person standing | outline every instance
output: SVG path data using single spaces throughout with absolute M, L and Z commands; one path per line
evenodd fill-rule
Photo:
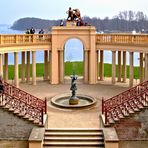
M 35 29 L 32 27 L 30 30 L 30 34 L 34 34 L 35 33 Z
M 30 34 L 30 31 L 27 27 L 26 33 L 25 31 L 26 34 Z
M 64 26 L 64 23 L 62 19 L 60 22 L 60 26 Z
M 39 32 L 39 34 L 44 34 L 44 30 L 42 28 Z M 43 35 L 39 35 L 39 39 L 43 38 Z

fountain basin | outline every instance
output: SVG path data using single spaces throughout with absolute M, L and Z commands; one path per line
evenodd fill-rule
M 60 94 L 62 95 L 58 95 L 54 97 L 51 99 L 51 103 L 55 106 L 61 108 L 73 109 L 77 109 L 91 107 L 96 104 L 96 99 L 92 97 L 87 95 L 77 94 L 77 98 L 79 98 L 79 103 L 75 105 L 71 105 L 69 104 L 69 100 L 71 96 L 71 94 Z

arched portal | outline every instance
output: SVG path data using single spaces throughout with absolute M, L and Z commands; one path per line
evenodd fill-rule
M 51 58 L 51 74 L 50 72 L 51 78 L 51 84 L 56 84 L 65 82 L 64 81 L 64 55 L 66 42 L 70 39 L 75 38 L 81 41 L 83 45 L 84 69 L 84 83 L 95 84 L 97 79 L 96 73 L 97 74 L 96 66 L 97 68 L 96 53 L 96 46 L 95 41 L 96 43 L 95 30 L 96 32 L 95 27 L 89 26 L 80 27 L 72 26 L 65 26 L 61 27 L 52 27 L 52 39 Z
M 73 73 L 79 76 L 80 77 L 82 77 L 84 74 L 84 46 L 82 42 L 78 39 L 77 38 L 73 38 L 68 40 L 67 40 L 64 47 L 64 76 L 69 76 L 73 74 Z

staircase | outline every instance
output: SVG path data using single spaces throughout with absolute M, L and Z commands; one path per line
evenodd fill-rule
M 83 147 L 88 148 L 104 148 L 104 138 L 102 129 L 82 129 L 84 128 L 80 129 L 62 129 L 58 128 L 60 129 L 47 129 L 45 130 L 44 141 L 44 145 L 43 143 L 44 148 L 51 148 L 49 147 L 56 148 L 67 148 L 65 147 L 74 148 L 79 148 Z
M 107 100 L 102 100 L 102 119 L 105 127 L 106 126 L 111 126 L 115 124 L 115 123 L 119 123 L 121 119 L 125 119 L 128 118 L 133 115 L 147 108 L 148 108 L 148 81 L 146 81 L 134 87 L 130 88 L 130 89 L 115 96 Z
M 14 114 L 39 126 L 43 126 L 44 118 L 45 113 L 46 115 L 46 100 L 44 101 L 16 87 L 6 82 L 2 82 L 1 80 L 0 87 L 0 108 L 3 109 L 4 109 Z

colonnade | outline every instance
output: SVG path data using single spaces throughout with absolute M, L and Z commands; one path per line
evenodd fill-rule
M 21 73 L 21 82 L 25 82 L 30 83 L 31 81 L 31 59 L 32 57 L 32 85 L 36 85 L 36 55 L 36 51 L 24 51 L 22 52 L 21 53 Z M 8 53 L 3 53 L 5 54 L 0 54 L 0 76 L 2 76 L 5 82 L 6 81 L 7 83 L 8 79 L 8 69 Z M 49 50 L 45 50 L 44 53 L 44 70 L 43 75 L 44 80 L 48 80 L 50 77 L 50 71 L 49 73 L 50 65 L 50 57 L 49 59 L 50 52 Z M 14 52 L 14 83 L 13 81 L 14 86 L 19 87 L 19 69 L 18 56 L 18 52 Z M 32 52 L 32 56 L 31 58 L 30 56 Z M 26 60 L 26 64 L 25 62 Z
M 114 84 L 117 82 L 121 82 L 125 83 L 127 79 L 127 67 L 126 63 L 127 59 L 127 54 L 125 53 L 129 52 L 129 86 L 132 87 L 134 83 L 134 52 L 132 51 L 121 51 L 111 50 L 112 54 L 112 70 L 111 83 Z M 36 85 L 36 51 L 28 51 L 26 51 L 21 52 L 21 82 L 26 82 L 30 84 L 31 80 L 33 85 Z M 139 66 L 140 82 L 142 82 L 146 80 L 148 80 L 148 53 L 144 53 L 140 52 L 139 55 Z M 97 50 L 96 53 L 96 80 L 99 80 L 103 81 L 104 79 L 104 50 Z M 0 74 L 7 83 L 8 79 L 8 53 L 3 53 L 5 54 L 0 54 Z M 44 66 L 43 79 L 45 80 L 49 80 L 50 78 L 50 66 L 51 62 L 50 58 L 51 52 L 50 50 L 45 50 L 44 53 Z M 89 68 L 90 57 L 89 50 L 84 50 L 84 83 L 89 83 L 90 76 L 89 73 L 90 69 Z M 64 50 L 60 50 L 59 52 L 58 50 L 59 71 L 59 83 L 63 83 L 64 81 Z M 14 52 L 14 85 L 19 88 L 19 71 L 18 56 L 18 52 Z M 32 69 L 31 68 L 31 59 L 32 58 Z M 99 63 L 99 71 L 98 68 L 98 61 Z M 31 56 L 30 52 L 32 52 L 32 57 Z M 31 75 L 31 70 L 32 72 L 32 78 Z M 99 75 L 99 79 L 98 78 Z
M 64 50 L 59 50 L 58 53 L 58 58 L 59 64 L 58 62 L 59 68 L 59 83 L 64 83 L 64 75 L 65 77 L 64 70 Z M 90 74 L 89 69 L 90 71 L 89 66 L 89 61 L 90 63 L 89 58 L 90 55 L 89 50 L 84 50 L 84 83 L 89 83 L 89 72 Z
M 112 50 L 112 72 L 111 83 L 114 84 L 117 82 L 121 82 L 125 83 L 127 78 L 127 67 L 126 63 L 127 59 L 127 54 L 125 54 L 129 51 L 120 51 Z M 144 81 L 148 80 L 148 53 L 145 53 L 139 52 L 139 67 L 140 83 Z M 130 52 L 129 53 L 129 87 L 132 87 L 134 83 L 134 52 L 132 51 Z M 99 62 L 99 80 L 104 80 L 104 68 L 103 64 L 104 54 L 104 50 L 101 50 L 96 53 L 100 55 Z M 117 73 L 117 77 L 116 79 L 116 75 Z M 117 64 L 116 62 L 117 59 Z M 116 67 L 117 65 L 117 69 Z
M 130 52 L 125 50 L 122 51 L 110 50 L 112 55 L 112 66 L 111 71 L 112 75 L 111 76 L 111 82 L 112 84 L 116 84 L 116 82 L 120 82 L 124 83 L 127 82 L 127 62 L 125 61 L 129 60 L 129 87 L 132 87 L 134 84 L 134 53 L 135 52 L 131 51 Z M 148 54 L 146 53 L 139 52 L 139 67 L 140 83 L 146 80 L 148 80 Z M 96 84 L 98 80 L 101 81 L 103 81 L 105 76 L 104 75 L 104 50 L 97 50 L 96 53 Z M 84 83 L 89 83 L 89 76 L 90 78 L 89 71 L 90 71 L 89 66 L 90 59 L 89 50 L 84 50 Z M 63 50 L 60 50 L 59 53 L 59 82 L 62 83 L 64 82 L 64 59 L 63 61 L 64 55 Z M 127 59 L 127 51 L 129 54 L 129 59 Z M 99 71 L 98 68 L 98 62 L 99 64 Z

